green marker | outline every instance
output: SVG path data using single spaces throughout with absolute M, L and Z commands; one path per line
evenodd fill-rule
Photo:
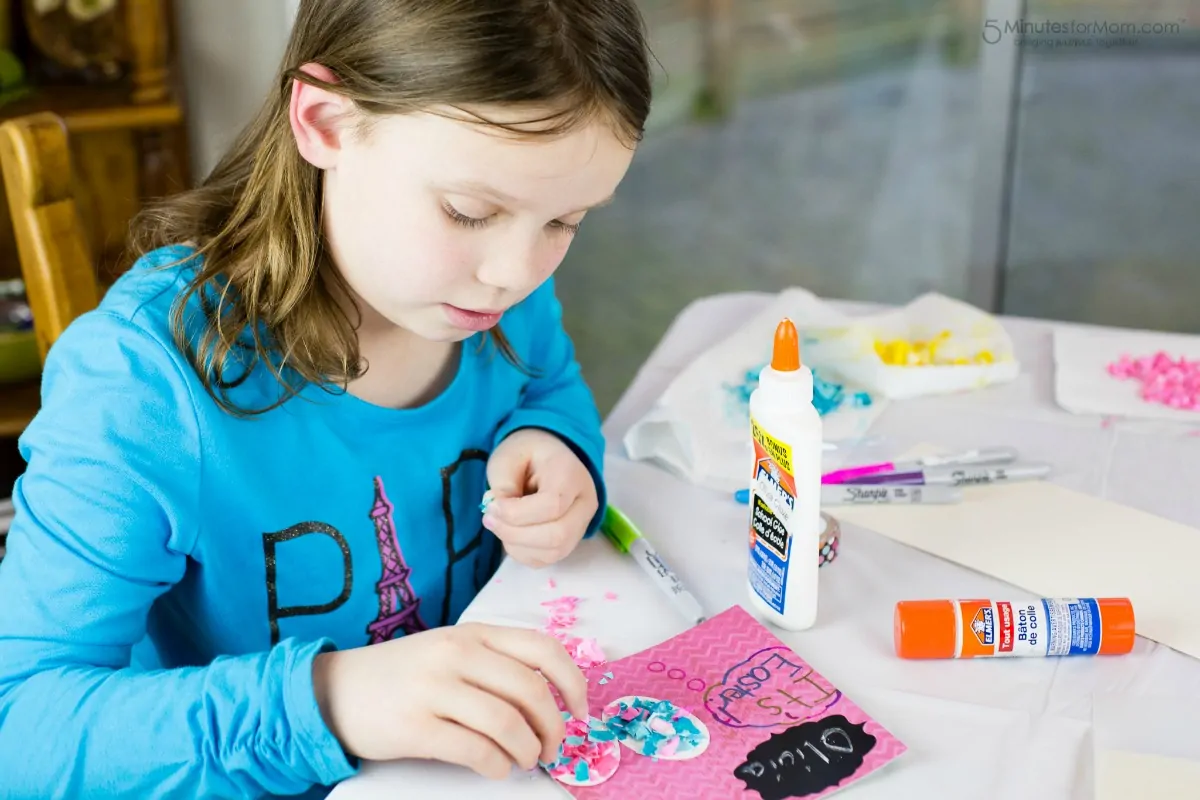
M 706 620 L 702 607 L 696 599 L 683 585 L 673 572 L 668 568 L 636 526 L 620 510 L 608 504 L 600 530 L 620 552 L 633 555 L 641 568 L 649 575 L 683 615 L 693 624 L 700 624 Z

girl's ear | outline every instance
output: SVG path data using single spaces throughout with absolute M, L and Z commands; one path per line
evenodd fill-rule
M 334 92 L 293 79 L 289 113 L 289 119 L 299 152 L 304 159 L 319 169 L 330 169 L 336 166 L 345 130 L 340 122 L 353 112 L 352 101 Z M 318 64 L 306 64 L 299 69 L 316 79 L 329 84 L 337 83 L 334 74 L 327 68 Z

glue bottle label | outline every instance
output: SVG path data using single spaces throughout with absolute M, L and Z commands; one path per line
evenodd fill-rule
M 1088 598 L 1039 599 L 1026 603 L 1014 603 L 1002 601 L 964 600 L 958 602 L 961 637 L 961 657 L 998 656 L 1048 656 L 1093 655 L 1098 652 L 1101 641 L 1101 621 L 1100 610 L 1095 600 Z
M 755 456 L 751 499 L 749 581 L 756 594 L 776 612 L 783 614 L 784 608 L 791 540 L 790 525 L 795 512 L 796 494 L 791 447 L 773 437 L 751 419 Z

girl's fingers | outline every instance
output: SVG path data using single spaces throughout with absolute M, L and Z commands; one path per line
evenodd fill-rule
M 527 525 L 516 525 L 500 519 L 489 512 L 484 519 L 484 525 L 508 546 L 543 550 L 548 553 L 559 552 L 573 545 L 580 539 L 588 524 L 594 511 L 589 512 L 588 506 L 581 502 L 575 502 L 562 517 L 551 522 Z
M 486 647 L 521 663 L 531 670 L 539 672 L 557 688 L 571 714 L 580 719 L 586 719 L 588 714 L 587 681 L 562 644 L 552 637 L 539 632 L 523 628 L 480 625 L 474 629 Z
M 486 778 L 499 780 L 508 777 L 511 772 L 513 760 L 495 741 L 467 727 L 447 719 L 436 719 L 432 725 L 420 732 L 421 750 L 417 756 L 460 765 L 467 768 Z
M 437 713 L 442 720 L 457 724 L 490 740 L 508 755 L 509 761 L 525 769 L 535 769 L 542 750 L 541 744 L 531 725 L 515 706 L 488 692 L 466 683 L 460 683 L 433 702 Z
M 514 526 L 531 526 L 554 522 L 562 518 L 568 511 L 579 493 L 551 486 L 539 485 L 537 492 L 521 496 L 498 497 L 488 506 L 487 515 L 500 522 Z
M 479 659 L 472 659 L 472 666 L 464 671 L 463 679 L 516 707 L 531 725 L 542 746 L 540 758 L 545 763 L 557 758 L 565 733 L 565 725 L 560 711 L 546 679 L 522 662 L 496 650 L 486 649 Z
M 505 551 L 508 556 L 519 563 L 534 569 L 542 569 L 555 562 L 554 554 L 546 550 L 515 547 L 505 545 Z

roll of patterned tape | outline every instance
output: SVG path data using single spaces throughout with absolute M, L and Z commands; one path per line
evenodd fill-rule
M 840 543 L 840 526 L 837 520 L 825 512 L 821 512 L 822 530 L 820 537 L 819 566 L 824 567 L 834 560 L 838 554 Z

